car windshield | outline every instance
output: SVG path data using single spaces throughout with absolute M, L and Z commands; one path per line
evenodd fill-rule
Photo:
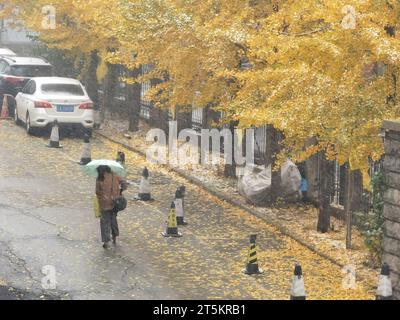
M 56 94 L 69 95 L 80 96 L 84 96 L 85 94 L 81 86 L 77 84 L 44 84 L 41 86 L 41 90 L 43 93 L 50 94 Z
M 37 77 L 43 77 L 52 76 L 52 70 L 51 66 L 45 66 L 25 65 L 15 65 L 11 67 L 11 75 L 23 77 L 30 77 L 28 78 Z

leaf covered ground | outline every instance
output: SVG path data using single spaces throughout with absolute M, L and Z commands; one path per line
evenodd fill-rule
M 104 271 L 105 282 L 109 271 L 115 268 L 116 272 L 121 261 L 152 261 L 148 267 L 134 268 L 139 274 L 127 273 L 124 277 L 126 283 L 138 283 L 146 290 L 152 282 L 171 293 L 165 298 L 200 299 L 288 299 L 292 275 L 295 262 L 302 263 L 308 299 L 373 299 L 378 274 L 360 267 L 358 271 L 366 273 L 365 277 L 357 278 L 355 289 L 345 289 L 342 284 L 343 275 L 341 268 L 280 233 L 277 229 L 261 219 L 222 201 L 201 188 L 189 183 L 167 168 L 151 165 L 141 156 L 97 136 L 92 141 L 92 158 L 114 158 L 119 150 L 124 151 L 127 156 L 128 179 L 138 183 L 143 166 L 150 168 L 153 197 L 157 200 L 151 203 L 144 203 L 131 200 L 137 192 L 137 186 L 133 185 L 125 195 L 130 199 L 128 210 L 120 214 L 121 238 L 121 251 L 106 263 L 110 269 Z M 37 170 L 50 172 L 54 177 L 61 180 L 74 189 L 74 201 L 82 207 L 83 224 L 75 225 L 73 219 L 61 220 L 63 234 L 74 234 L 78 241 L 84 241 L 78 247 L 86 245 L 85 234 L 81 229 L 98 227 L 91 213 L 91 201 L 94 189 L 94 181 L 83 174 L 75 161 L 79 160 L 82 149 L 82 139 L 67 138 L 62 141 L 64 148 L 60 150 L 48 149 L 45 145 L 48 138 L 30 137 L 10 123 L 2 124 L 0 131 L 0 142 L 4 152 L 14 152 L 24 150 L 24 156 L 13 170 L 0 170 L 0 175 L 11 177 L 24 171 L 24 167 L 34 163 L 43 168 Z M 170 204 L 173 199 L 176 188 L 183 184 L 187 186 L 187 196 L 185 200 L 185 218 L 190 224 L 180 229 L 184 237 L 177 239 L 165 239 L 160 235 L 165 228 Z M 249 277 L 242 273 L 246 260 L 249 234 L 258 234 L 258 260 L 265 274 Z M 38 207 L 47 207 L 72 200 L 61 190 L 55 190 L 50 194 L 42 194 L 35 200 Z M 81 263 L 89 262 L 85 268 L 93 268 L 90 255 L 81 256 Z M 94 235 L 89 235 L 91 251 L 96 249 Z M 29 193 L 19 195 L 21 203 L 30 197 Z M 113 291 L 118 292 L 118 287 L 112 287 Z M 96 280 L 104 274 L 97 274 Z

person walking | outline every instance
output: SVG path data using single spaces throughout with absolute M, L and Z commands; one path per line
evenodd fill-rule
M 101 165 L 97 167 L 98 176 L 96 182 L 96 192 L 101 212 L 100 225 L 102 242 L 104 243 L 102 247 L 106 249 L 110 247 L 111 235 L 114 246 L 116 244 L 116 239 L 119 235 L 119 229 L 117 219 L 117 211 L 114 206 L 114 200 L 119 196 L 121 192 L 127 189 L 127 182 L 112 172 L 110 167 L 105 165 Z

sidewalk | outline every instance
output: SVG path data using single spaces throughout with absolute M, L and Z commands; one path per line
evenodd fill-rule
M 331 217 L 333 230 L 326 234 L 316 232 L 317 210 L 312 206 L 299 204 L 287 205 L 277 208 L 256 207 L 247 203 L 245 199 L 237 192 L 237 179 L 229 179 L 221 176 L 219 168 L 208 166 L 192 166 L 184 168 L 167 168 L 174 171 L 194 184 L 206 189 L 209 193 L 262 219 L 279 230 L 282 234 L 286 235 L 300 243 L 314 252 L 339 266 L 355 265 L 358 277 L 375 279 L 379 271 L 369 268 L 369 255 L 359 231 L 353 227 L 353 250 L 345 250 L 345 229 L 344 222 Z M 134 134 L 130 133 L 131 139 L 125 138 L 123 133 L 127 133 L 128 122 L 121 120 L 116 121 L 106 120 L 103 126 L 97 133 L 102 136 L 143 155 L 151 144 L 145 141 L 146 134 L 151 128 L 145 123 L 141 122 L 140 131 Z

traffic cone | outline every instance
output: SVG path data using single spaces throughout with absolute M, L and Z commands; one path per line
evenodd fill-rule
M 384 263 L 382 267 L 380 277 L 379 275 L 378 287 L 376 293 L 376 300 L 393 300 L 392 285 L 390 277 L 390 268 L 388 264 Z
M 136 199 L 143 201 L 150 201 L 154 200 L 151 196 L 150 183 L 149 176 L 149 172 L 147 168 L 148 167 L 145 167 L 142 173 L 141 181 L 140 181 L 138 198 Z
M 166 232 L 164 232 L 161 234 L 165 237 L 182 237 L 182 234 L 178 232 L 177 218 L 175 209 L 175 205 L 173 201 L 171 204 L 171 209 L 169 214 Z
M 294 271 L 294 274 L 291 286 L 291 292 L 290 299 L 293 300 L 306 300 L 306 296 L 304 283 L 304 279 L 302 273 L 302 269 L 300 264 L 296 263 Z
M 176 191 L 174 203 L 176 208 L 177 222 L 178 225 L 187 225 L 187 224 L 184 220 L 184 215 L 183 200 L 183 196 L 180 188 L 179 187 Z
M 183 209 L 185 209 L 185 199 L 186 191 L 186 187 L 182 185 L 182 186 L 179 187 L 179 191 L 181 192 L 182 197 L 182 201 Z
M 120 163 L 120 164 L 124 166 L 125 164 L 125 153 L 120 151 L 118 151 L 117 156 L 117 157 L 116 161 Z
M 257 235 L 251 235 L 250 238 L 250 245 L 248 255 L 248 261 L 246 267 L 243 271 L 244 273 L 248 275 L 259 274 L 263 273 L 263 271 L 258 265 L 257 255 L 256 250 L 257 246 L 256 245 L 256 241 Z
M 85 165 L 92 161 L 91 156 L 91 155 L 90 137 L 87 135 L 84 136 L 84 137 L 84 142 L 82 155 L 79 164 L 84 165 Z
M 47 146 L 50 148 L 62 148 L 62 147 L 59 142 L 59 132 L 58 121 L 56 120 L 54 120 L 49 143 Z
M 9 119 L 9 111 L 7 95 L 4 95 L 2 107 L 0 117 L 0 119 Z

